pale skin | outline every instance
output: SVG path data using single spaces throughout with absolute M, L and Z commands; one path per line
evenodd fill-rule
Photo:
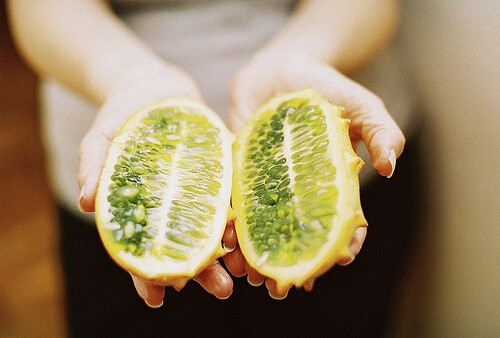
M 80 208 L 86 212 L 93 212 L 96 188 L 110 142 L 128 116 L 143 106 L 173 96 L 187 96 L 204 101 L 195 82 L 186 72 L 158 56 L 118 19 L 103 0 L 45 0 L 41 1 L 9 0 L 8 4 L 9 16 L 14 37 L 18 47 L 27 61 L 40 75 L 54 78 L 86 97 L 101 107 L 92 126 L 81 143 L 78 182 L 81 191 Z M 392 0 L 311 0 L 300 2 L 286 27 L 254 56 L 235 76 L 232 88 L 232 109 L 229 123 L 232 131 L 238 131 L 255 109 L 276 93 L 312 87 L 333 103 L 346 107 L 344 117 L 351 119 L 350 136 L 354 146 L 361 141 L 365 143 L 370 153 L 372 165 L 380 175 L 390 177 L 394 171 L 397 157 L 402 153 L 405 141 L 402 133 L 387 111 L 382 101 L 374 94 L 343 75 L 356 71 L 371 60 L 389 41 L 397 25 L 397 4 Z M 273 298 L 284 298 L 287 292 L 278 294 L 274 281 L 261 276 L 246 263 L 239 249 L 233 224 L 229 223 L 223 237 L 224 246 L 231 251 L 223 258 L 228 269 L 236 277 L 247 275 L 249 282 L 254 285 L 265 284 Z M 220 299 L 230 297 L 233 286 L 232 279 L 219 263 L 207 268 L 194 279 L 209 293 Z M 132 276 L 138 294 L 149 306 L 158 307 L 163 303 L 165 288 Z M 350 245 L 351 259 L 337 263 L 348 265 L 360 250 L 366 234 L 366 227 L 357 229 Z M 303 286 L 307 290 L 312 290 L 312 282 Z

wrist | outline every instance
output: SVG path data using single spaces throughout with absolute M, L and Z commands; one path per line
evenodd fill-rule
M 173 96 L 188 96 L 197 99 L 201 98 L 200 92 L 195 82 L 190 75 L 179 68 L 156 57 L 138 58 L 131 58 L 96 77 L 103 79 L 100 83 L 97 81 L 99 93 L 103 102 L 114 96 L 121 96 L 125 93 L 130 93 L 134 95 L 139 94 L 153 102 Z
M 253 55 L 250 65 L 261 67 L 268 65 L 270 68 L 281 69 L 287 65 L 321 64 L 327 64 L 327 62 L 322 58 L 309 50 L 295 46 L 289 48 L 285 45 L 272 43 L 266 46 Z
M 308 59 L 314 62 L 333 65 L 337 57 L 338 53 L 333 42 L 326 37 L 319 34 L 315 35 L 296 34 L 292 33 L 284 32 L 286 34 L 281 34 L 278 36 L 267 45 L 264 50 L 269 54 L 280 55 L 281 58 L 297 58 Z
M 201 97 L 199 90 L 195 82 L 190 75 L 174 65 L 170 64 L 148 50 L 136 50 L 121 56 L 118 52 L 110 51 L 107 58 L 103 58 L 93 63 L 88 72 L 90 92 L 94 94 L 95 101 L 100 104 L 108 100 L 110 96 L 119 95 L 123 92 L 138 92 L 143 91 L 144 95 L 149 95 L 157 97 L 163 95 L 160 99 L 169 96 L 189 96 L 197 99 Z

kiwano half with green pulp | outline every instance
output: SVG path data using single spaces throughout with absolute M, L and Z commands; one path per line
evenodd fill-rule
M 249 265 L 263 275 L 277 281 L 278 290 L 286 290 L 292 285 L 301 286 L 305 283 L 310 283 L 340 260 L 345 260 L 351 256 L 348 248 L 356 228 L 367 225 L 360 204 L 358 175 L 364 163 L 354 152 L 348 134 L 349 120 L 341 117 L 343 110 L 331 104 L 312 89 L 306 90 L 278 95 L 265 104 L 251 117 L 237 137 L 233 149 L 233 175 L 232 206 L 235 216 L 235 225 L 240 248 Z
M 96 221 L 103 244 L 110 255 L 122 268 L 135 275 L 157 284 L 174 286 L 178 289 L 225 253 L 221 245 L 221 240 L 226 224 L 230 201 L 232 166 L 232 147 L 233 137 L 218 116 L 205 106 L 187 98 L 173 98 L 147 107 L 130 116 L 114 139 L 108 153 L 96 196 Z

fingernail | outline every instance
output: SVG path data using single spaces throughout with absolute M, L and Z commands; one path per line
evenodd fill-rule
M 149 307 L 153 309 L 156 309 L 162 307 L 164 303 L 163 300 L 162 300 L 160 304 L 156 305 L 153 305 L 147 302 L 147 300 L 144 300 L 145 304 Z
M 264 280 L 262 280 L 258 282 L 256 282 L 252 281 L 249 275 L 247 275 L 247 282 L 252 286 L 257 287 L 263 284 Z
M 391 165 L 392 170 L 390 174 L 387 177 L 387 178 L 391 178 L 395 170 L 396 164 L 396 154 L 394 149 L 391 149 L 391 150 L 389 154 L 388 159 Z
M 230 293 L 229 295 L 228 295 L 224 297 L 219 296 L 215 295 L 216 298 L 220 300 L 224 300 L 229 298 L 231 295 Z
M 277 300 L 282 300 L 286 298 L 288 294 L 288 290 L 284 295 L 273 295 L 269 290 L 269 296 L 274 299 Z
M 354 261 L 355 257 L 356 256 L 354 256 L 350 257 L 350 260 L 345 263 L 341 264 L 342 266 L 346 266 L 350 264 Z
M 82 186 L 81 190 L 80 191 L 78 202 L 78 206 L 80 211 L 83 212 L 85 212 L 82 207 L 82 200 L 85 194 L 85 186 Z
M 223 247 L 226 252 L 229 253 L 235 250 L 236 246 L 235 244 L 233 247 L 227 247 L 225 243 L 223 243 Z

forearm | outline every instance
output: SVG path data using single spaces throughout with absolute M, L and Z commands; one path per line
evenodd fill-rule
M 355 71 L 371 60 L 390 40 L 396 30 L 398 18 L 398 8 L 396 0 L 303 0 L 299 4 L 288 25 L 270 43 L 268 47 L 285 53 L 304 53 L 316 59 L 330 64 L 344 73 L 349 73 Z
M 8 5 L 9 15 L 14 38 L 22 54 L 30 65 L 41 75 L 52 77 L 87 97 L 98 104 L 102 103 L 123 77 L 126 69 L 130 77 L 140 73 L 156 73 L 165 67 L 164 63 L 147 47 L 120 21 L 103 1 L 95 0 L 45 0 L 41 1 L 21 0 L 9 0 Z

